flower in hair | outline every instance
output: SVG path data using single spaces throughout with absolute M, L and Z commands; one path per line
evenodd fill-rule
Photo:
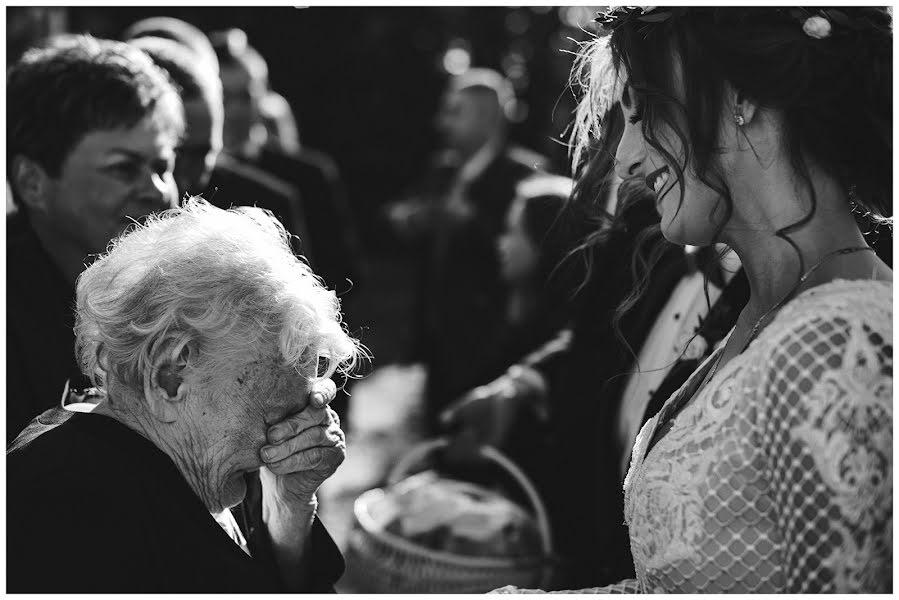
M 822 39 L 828 37 L 831 32 L 831 24 L 826 18 L 816 15 L 806 19 L 803 24 L 803 29 L 804 33 L 813 38 L 818 39 Z

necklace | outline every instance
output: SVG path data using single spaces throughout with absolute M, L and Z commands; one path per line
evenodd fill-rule
M 743 352 L 753 340 L 759 331 L 762 324 L 771 313 L 783 306 L 796 292 L 807 279 L 831 257 L 851 254 L 864 251 L 874 251 L 874 249 L 867 246 L 855 247 L 842 248 L 825 254 L 820 260 L 807 270 L 803 274 L 792 288 L 777 302 L 768 309 L 754 324 L 746 341 L 738 354 Z M 724 353 L 725 348 L 722 348 L 716 360 L 710 373 L 704 382 L 707 383 L 712 379 L 717 371 Z

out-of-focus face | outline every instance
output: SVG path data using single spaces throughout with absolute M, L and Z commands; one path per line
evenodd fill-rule
M 208 103 L 202 97 L 183 101 L 186 126 L 186 131 L 178 148 L 174 174 L 181 197 L 186 193 L 196 195 L 204 192 L 218 156 L 222 148 L 222 125 L 221 116 L 214 117 Z
M 625 127 L 616 155 L 616 170 L 622 178 L 636 176 L 644 180 L 646 184 L 656 195 L 656 208 L 661 218 L 661 230 L 666 239 L 676 244 L 685 245 L 705 246 L 711 243 L 720 226 L 722 199 L 720 194 L 698 179 L 691 163 L 682 173 L 684 187 L 682 193 L 678 178 L 678 170 L 661 151 L 648 143 L 642 132 L 642 105 L 628 85 L 622 96 L 621 106 L 625 121 Z M 655 134 L 662 148 L 676 160 L 677 164 L 682 165 L 686 154 L 686 147 L 668 123 L 660 122 L 654 125 Z
M 224 148 L 233 153 L 239 153 L 250 140 L 252 128 L 261 122 L 259 103 L 264 92 L 246 69 L 241 64 L 233 64 L 221 67 L 220 74 L 223 88 L 224 110 Z
M 284 366 L 280 353 L 273 351 L 237 364 L 227 379 L 190 398 L 190 439 L 176 441 L 184 454 L 186 467 L 195 469 L 192 479 L 198 482 L 198 493 L 211 512 L 219 512 L 242 501 L 247 491 L 243 476 L 263 466 L 259 450 L 267 444 L 266 433 L 268 427 L 305 408 L 311 383 L 293 368 Z
M 501 113 L 498 100 L 488 92 L 473 90 L 449 91 L 445 96 L 437 118 L 437 127 L 448 147 L 465 152 L 475 151 L 483 145 L 497 130 L 500 125 Z
M 504 281 L 511 285 L 519 285 L 532 282 L 536 274 L 540 256 L 539 249 L 524 228 L 523 219 L 525 200 L 519 197 L 515 199 L 507 215 L 505 231 L 498 240 L 498 250 L 501 273 Z
M 87 254 L 104 252 L 110 240 L 121 234 L 132 222 L 153 212 L 173 207 L 177 201 L 177 191 L 173 175 L 176 139 L 152 119 L 148 118 L 133 127 L 92 132 L 85 135 L 64 160 L 58 178 L 49 178 L 41 217 L 56 235 L 64 238 Z

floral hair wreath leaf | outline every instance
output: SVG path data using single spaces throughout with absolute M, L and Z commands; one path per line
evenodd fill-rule
M 644 14 L 636 18 L 639 21 L 652 23 L 663 22 L 667 20 L 672 16 L 671 13 L 653 13 L 649 14 Z
M 789 17 L 812 39 L 824 39 L 834 33 L 862 32 L 872 30 L 886 30 L 889 34 L 891 28 L 882 24 L 877 19 L 863 13 L 851 17 L 842 10 L 835 8 L 775 7 L 773 12 Z M 602 29 L 610 32 L 629 22 L 640 22 L 639 30 L 646 35 L 654 25 L 666 22 L 673 16 L 679 17 L 691 12 L 715 12 L 720 9 L 713 7 L 672 7 L 668 6 L 656 7 L 618 6 L 599 12 L 594 20 Z M 759 7 L 726 7 L 728 13 L 757 10 Z M 834 26 L 838 26 L 840 30 L 835 30 Z

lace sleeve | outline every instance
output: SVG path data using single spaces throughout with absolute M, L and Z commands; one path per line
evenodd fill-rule
M 890 592 L 892 577 L 892 315 L 878 312 L 873 319 L 861 309 L 858 314 L 842 310 L 838 316 L 802 315 L 772 346 L 760 374 L 765 408 L 760 423 L 767 460 L 767 478 L 777 517 L 777 527 L 783 536 L 786 593 L 842 592 Z
M 518 588 L 514 586 L 507 586 L 494 590 L 489 593 L 498 594 L 537 594 L 541 593 L 560 594 L 617 594 L 642 593 L 638 580 L 634 579 L 628 579 L 617 583 L 602 587 L 594 588 L 588 588 L 576 590 L 564 590 L 549 592 L 545 592 L 542 590 Z

